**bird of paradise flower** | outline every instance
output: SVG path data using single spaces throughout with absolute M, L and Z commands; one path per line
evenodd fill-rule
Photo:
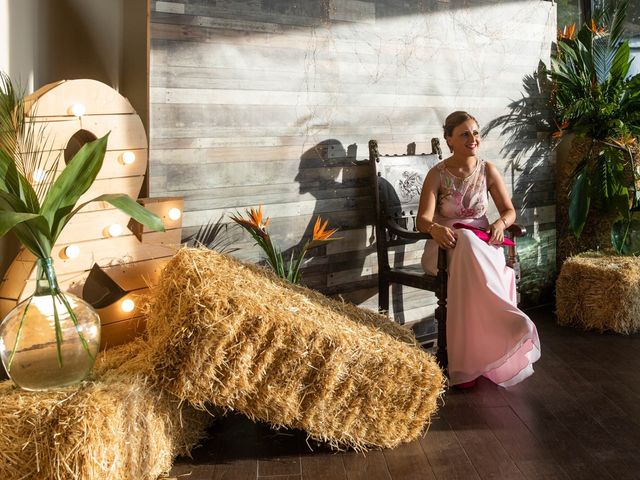
M 282 252 L 272 241 L 267 229 L 269 218 L 263 219 L 262 204 L 257 209 L 253 208 L 246 210 L 246 217 L 237 212 L 230 218 L 248 232 L 267 255 L 267 263 L 278 276 L 295 284 L 299 283 L 300 277 L 300 268 L 308 250 L 341 238 L 332 236 L 338 230 L 337 228 L 327 229 L 328 220 L 323 221 L 318 215 L 315 223 L 311 239 L 306 242 L 297 254 L 293 253 L 287 263 L 284 258 Z

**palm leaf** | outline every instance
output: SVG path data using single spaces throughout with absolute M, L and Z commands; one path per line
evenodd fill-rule
M 22 95 L 17 91 L 9 77 L 4 72 L 0 72 L 0 150 L 8 153 L 10 157 L 15 158 L 15 154 L 19 149 L 19 143 L 18 138 L 23 126 L 23 104 L 21 101 Z
M 627 75 L 631 65 L 630 59 L 630 48 L 627 40 L 619 45 L 615 53 L 611 66 L 611 79 L 617 83 L 623 82 Z
M 569 208 L 568 213 L 570 229 L 578 239 L 586 222 L 590 204 L 590 191 L 591 187 L 586 160 L 580 163 L 574 173 L 574 177 L 569 194 Z
M 611 67 L 615 54 L 615 52 L 611 49 L 607 38 L 601 37 L 597 37 L 593 39 L 592 48 L 593 69 L 598 84 L 603 84 L 609 77 Z
M 13 230 L 17 237 L 23 245 L 37 257 L 42 258 L 50 257 L 53 244 L 49 239 L 49 235 L 45 233 L 48 228 L 48 223 L 40 215 L 30 220 L 18 224 L 14 226 Z
M 609 36 L 609 42 L 612 47 L 614 47 L 619 44 L 624 35 L 624 24 L 629 3 L 629 0 L 618 0 L 614 6 L 614 8 L 605 9 L 602 14 L 603 21 L 609 28 L 610 35 Z
M 593 38 L 592 34 L 588 29 L 586 25 L 584 25 L 577 34 L 575 50 L 579 59 L 578 66 L 582 72 L 589 72 L 593 71 L 593 62 L 591 53 Z
M 5 151 L 0 148 L 0 190 L 11 194 L 19 198 L 20 198 L 20 186 L 19 175 L 17 171 L 16 166 L 10 155 Z
M 16 234 L 18 238 L 34 255 L 44 258 L 49 257 L 53 244 L 50 238 L 50 233 L 48 224 L 42 216 L 34 214 L 34 216 L 13 226 L 13 230 Z M 20 199 L 6 192 L 0 191 L 0 210 L 7 212 L 11 212 L 27 214 L 32 214 L 34 213 L 25 211 L 25 207 Z
M 0 237 L 3 236 L 20 223 L 30 220 L 39 216 L 38 214 L 17 212 L 9 211 L 0 211 Z
M 164 231 L 164 225 L 159 217 L 145 208 L 126 194 L 104 194 L 83 203 L 66 216 L 61 223 L 61 228 L 80 210 L 89 203 L 100 201 L 106 202 L 122 211 L 140 223 L 155 231 Z
M 75 155 L 55 181 L 44 200 L 41 209 L 41 215 L 49 222 L 53 242 L 55 242 L 69 218 L 70 213 L 81 196 L 90 188 L 102 166 L 108 138 L 108 134 L 103 137 L 94 141 L 86 143 Z
M 217 221 L 209 220 L 206 225 L 201 225 L 197 232 L 186 239 L 190 244 L 197 247 L 202 246 L 220 253 L 231 253 L 240 249 L 236 247 L 230 247 L 233 243 L 232 239 L 227 234 L 228 225 L 223 223 L 224 215 L 221 215 Z

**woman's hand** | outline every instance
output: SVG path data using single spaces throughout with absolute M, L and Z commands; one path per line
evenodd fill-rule
M 486 232 L 490 234 L 489 244 L 497 245 L 501 245 L 504 240 L 504 232 L 506 225 L 502 219 L 498 219 L 498 220 L 490 225 Z
M 455 231 L 447 227 L 437 224 L 433 224 L 429 232 L 438 245 L 442 248 L 447 249 L 451 249 L 455 247 L 457 238 Z

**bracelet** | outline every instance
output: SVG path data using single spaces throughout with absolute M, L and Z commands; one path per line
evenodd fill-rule
M 431 232 L 434 226 L 438 224 L 434 222 L 431 222 L 431 223 L 427 229 L 426 232 L 427 234 L 431 234 Z
M 505 218 L 501 217 L 500 218 L 500 219 L 503 223 L 506 229 L 507 228 L 508 228 L 507 222 L 506 222 Z

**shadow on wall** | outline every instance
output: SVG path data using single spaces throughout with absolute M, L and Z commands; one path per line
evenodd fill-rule
M 59 0 L 54 2 L 38 1 L 36 10 L 37 32 L 35 50 L 37 63 L 34 67 L 35 89 L 48 83 L 65 79 L 92 78 L 118 89 L 118 66 L 119 58 L 113 46 L 118 44 L 120 37 L 117 14 L 121 11 L 120 5 L 109 1 L 113 13 L 101 16 L 102 25 L 95 25 L 96 15 L 91 14 L 99 9 L 100 3 L 94 0 L 88 2 L 84 0 Z M 101 8 L 103 13 L 111 11 L 104 4 Z M 11 30 L 11 39 L 21 33 Z
M 308 286 L 322 291 L 327 294 L 342 293 L 349 293 L 349 283 L 356 284 L 361 291 L 375 283 L 375 279 L 371 279 L 363 284 L 362 278 L 365 274 L 365 257 L 373 251 L 371 247 L 372 239 L 367 238 L 367 225 L 371 224 L 372 201 L 366 176 L 361 174 L 367 167 L 356 161 L 357 147 L 354 143 L 345 148 L 339 140 L 327 138 L 301 154 L 298 172 L 294 180 L 299 183 L 299 194 L 304 196 L 309 194 L 315 198 L 313 213 L 297 244 L 285 251 L 285 259 L 299 251 L 307 240 L 312 237 L 314 225 L 318 216 L 328 221 L 328 227 L 338 227 L 340 240 L 327 246 L 323 246 L 309 252 L 307 261 L 303 269 L 302 283 Z M 353 301 L 363 301 L 372 295 L 368 293 L 365 298 L 349 299 Z
M 553 124 L 552 110 L 548 102 L 551 97 L 551 86 L 545 73 L 546 67 L 541 61 L 536 72 L 523 78 L 523 97 L 507 105 L 510 112 L 491 121 L 483 130 L 483 138 L 496 129 L 504 142 L 501 152 L 508 159 L 507 168 L 513 181 L 512 197 L 517 211 L 555 205 L 555 175 L 548 162 L 550 155 L 550 133 L 556 130 Z M 522 277 L 520 289 L 523 293 L 523 304 L 535 304 L 552 298 L 555 273 L 555 219 L 549 219 L 546 224 L 535 219 L 529 221 L 523 219 L 528 231 L 526 237 L 519 242 L 518 252 L 522 266 Z

